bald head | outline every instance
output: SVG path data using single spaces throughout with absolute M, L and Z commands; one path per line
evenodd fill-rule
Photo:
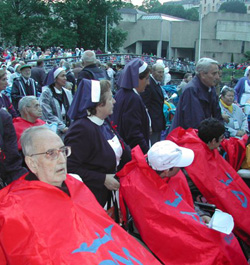
M 154 64 L 152 68 L 152 75 L 156 81 L 161 82 L 163 80 L 164 74 L 164 68 L 162 64 L 156 63 L 158 64 Z
M 21 143 L 22 149 L 24 156 L 28 156 L 32 154 L 37 152 L 38 146 L 40 149 L 40 147 L 44 145 L 42 144 L 49 141 L 49 139 L 54 138 L 58 138 L 61 140 L 59 136 L 45 126 L 34 126 L 25 130 L 20 139 Z

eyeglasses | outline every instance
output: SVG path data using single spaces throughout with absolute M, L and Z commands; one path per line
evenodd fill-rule
M 60 153 L 61 153 L 66 157 L 70 156 L 71 152 L 71 147 L 69 146 L 64 146 L 58 149 L 49 149 L 48 151 L 41 153 L 33 154 L 29 156 L 31 157 L 33 156 L 45 154 L 46 158 L 51 159 L 49 160 L 54 160 L 58 159 Z

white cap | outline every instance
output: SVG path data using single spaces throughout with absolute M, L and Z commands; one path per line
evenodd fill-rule
M 55 80 L 57 76 L 63 71 L 65 71 L 65 69 L 60 67 L 56 69 L 54 73 L 54 78 Z
M 229 214 L 221 211 L 222 210 L 216 209 L 208 225 L 208 227 L 218 231 L 229 235 L 232 231 L 234 227 L 234 221 L 233 217 Z
M 193 161 L 194 157 L 194 153 L 191 149 L 183 148 L 185 147 L 180 147 L 173 142 L 168 140 L 164 140 L 156 143 L 149 149 L 148 154 L 148 162 L 149 164 L 154 170 L 161 171 L 171 168 L 176 167 L 184 167 L 189 166 Z

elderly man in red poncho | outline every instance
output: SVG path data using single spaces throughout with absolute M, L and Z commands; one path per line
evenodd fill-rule
M 64 145 L 59 136 L 45 127 L 33 127 L 26 130 L 21 137 L 22 149 L 30 172 L 0 191 L 0 264 L 16 265 L 37 264 L 45 265 L 54 264 L 63 265 L 90 264 L 136 264 L 160 264 L 151 254 L 108 216 L 89 190 L 82 182 L 67 174 L 66 165 L 66 159 L 71 153 L 70 147 Z

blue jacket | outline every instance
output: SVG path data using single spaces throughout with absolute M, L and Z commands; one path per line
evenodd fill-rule
M 171 126 L 171 130 L 172 130 L 179 126 L 185 129 L 192 128 L 198 128 L 200 122 L 207 118 L 213 117 L 223 122 L 223 119 L 221 115 L 221 110 L 219 104 L 218 97 L 216 94 L 215 88 L 211 88 L 211 90 L 209 93 L 209 88 L 203 84 L 200 80 L 198 76 L 196 76 L 188 83 L 184 91 L 180 97 L 177 107 L 173 122 Z
M 141 148 L 145 155 L 149 148 L 149 118 L 144 104 L 140 95 L 136 94 L 132 89 L 127 89 L 121 88 L 116 94 L 115 98 L 116 102 L 112 119 L 117 126 L 117 130 L 124 141 L 129 145 L 132 150 L 136 145 L 140 145 Z

